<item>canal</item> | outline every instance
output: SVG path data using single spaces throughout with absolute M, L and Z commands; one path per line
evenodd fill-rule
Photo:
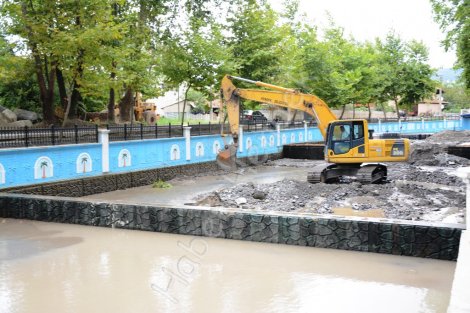
M 346 251 L 248 242 L 147 232 L 7 219 L 0 219 L 0 307 L 2 313 L 27 312 L 261 312 L 446 312 L 456 262 Z

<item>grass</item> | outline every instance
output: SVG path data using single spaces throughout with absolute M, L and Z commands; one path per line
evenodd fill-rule
M 174 118 L 160 117 L 157 122 L 157 123 L 159 126 L 171 124 L 174 125 L 181 125 L 181 119 Z M 209 124 L 209 121 L 205 120 L 185 119 L 184 125 L 188 124 L 188 123 L 192 125 L 201 123 L 202 124 Z M 213 121 L 210 123 L 215 124 L 219 122 Z
M 159 179 L 152 184 L 152 188 L 165 189 L 172 188 L 172 185 L 160 179 Z

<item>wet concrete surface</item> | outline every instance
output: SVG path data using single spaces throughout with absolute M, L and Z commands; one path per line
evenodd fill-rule
M 456 175 L 457 168 L 470 165 L 470 160 L 447 154 L 445 149 L 448 145 L 469 141 L 470 132 L 456 132 L 448 131 L 433 135 L 425 140 L 412 142 L 410 162 L 388 163 L 388 179 L 384 184 L 364 185 L 347 177 L 339 184 L 310 184 L 305 180 L 309 169 L 325 161 L 290 159 L 282 159 L 251 167 L 241 168 L 233 172 L 220 171 L 191 177 L 182 177 L 169 181 L 174 187 L 169 189 L 156 189 L 148 186 L 84 197 L 89 199 L 130 203 L 236 207 L 249 210 L 266 211 L 289 211 L 316 214 L 327 214 L 381 217 L 406 220 L 460 223 L 464 222 L 465 190 L 464 182 Z
M 2 313 L 71 312 L 208 312 L 385 312 L 446 312 L 456 262 L 367 253 L 248 242 L 147 232 L 3 219 L 0 223 L 0 307 Z
M 231 173 L 220 171 L 216 173 L 209 173 L 195 177 L 185 177 L 174 179 L 168 182 L 173 186 L 167 189 L 154 188 L 151 186 L 146 186 L 87 196 L 82 199 L 88 199 L 120 202 L 127 203 L 154 204 L 183 205 L 196 203 L 194 199 L 199 195 L 217 190 L 229 188 L 241 184 L 255 181 L 261 184 L 268 184 L 273 183 L 287 179 L 296 179 L 301 180 L 305 178 L 305 169 L 294 167 L 285 167 L 275 168 L 260 166 L 243 168 Z
M 449 167 L 417 166 L 406 164 L 389 163 L 389 179 L 386 183 L 377 185 L 365 185 L 349 181 L 338 184 L 309 184 L 306 180 L 307 170 L 324 161 L 283 159 L 257 166 L 239 169 L 235 172 L 229 173 L 221 171 L 195 177 L 183 177 L 169 181 L 173 188 L 161 189 L 147 186 L 88 196 L 83 198 L 104 201 L 143 204 L 195 205 L 210 206 L 237 207 L 248 210 L 271 211 L 287 211 L 318 214 L 331 214 L 347 216 L 380 217 L 409 220 L 440 221 L 448 223 L 463 223 L 463 210 L 465 206 L 465 185 L 455 174 L 456 168 Z

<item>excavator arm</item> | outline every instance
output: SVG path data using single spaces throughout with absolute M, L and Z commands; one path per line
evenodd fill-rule
M 307 113 L 314 117 L 318 124 L 319 129 L 324 139 L 326 135 L 326 130 L 329 123 L 337 119 L 324 101 L 314 95 L 301 93 L 297 90 L 291 89 L 256 81 L 254 81 L 238 77 L 226 75 L 223 79 L 221 89 L 223 97 L 222 103 L 226 106 L 226 111 L 228 116 L 232 135 L 238 135 L 239 119 L 239 100 L 240 98 L 292 109 L 299 110 Z M 233 80 L 237 80 L 253 84 L 257 86 L 266 88 L 272 90 L 254 89 L 242 89 L 238 88 L 233 84 Z
M 228 118 L 232 137 L 235 145 L 230 146 L 226 146 L 224 150 L 219 153 L 217 159 L 222 166 L 228 168 L 232 168 L 236 157 L 236 152 L 238 145 L 240 107 L 239 102 L 240 98 L 292 109 L 299 110 L 307 113 L 314 117 L 318 123 L 318 127 L 323 137 L 326 138 L 326 133 L 328 124 L 336 119 L 336 117 L 324 101 L 313 95 L 301 93 L 297 90 L 274 85 L 233 76 L 226 75 L 223 79 L 221 85 L 222 105 Z M 237 88 L 233 82 L 235 80 L 246 82 L 271 90 L 259 89 L 245 89 Z

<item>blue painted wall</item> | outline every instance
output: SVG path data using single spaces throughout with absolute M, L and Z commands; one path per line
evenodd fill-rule
M 17 149 L 0 149 L 0 189 L 9 187 L 72 179 L 88 176 L 102 175 L 102 144 L 82 144 L 76 145 L 25 148 Z M 109 172 L 114 173 L 205 162 L 215 160 L 218 151 L 228 144 L 232 142 L 231 136 L 222 138 L 219 134 L 209 136 L 193 136 L 190 141 L 191 159 L 186 160 L 186 142 L 184 137 L 150 140 L 113 142 L 109 143 Z M 281 131 L 281 146 L 277 147 L 277 131 L 248 132 L 243 134 L 243 151 L 238 153 L 239 157 L 276 153 L 282 151 L 282 144 L 305 141 L 305 129 L 287 129 Z M 309 128 L 307 134 L 308 140 L 322 140 L 318 129 Z
M 390 123 L 373 123 L 369 124 L 369 129 L 373 129 L 377 133 L 393 132 L 394 133 L 434 133 L 439 132 L 445 130 L 463 130 L 462 120 L 452 120 L 446 121 L 441 120 L 437 121 L 428 121 L 420 122 L 422 121 L 404 122 L 400 123 L 396 122 Z
M 22 185 L 33 184 L 87 176 L 101 175 L 102 171 L 101 152 L 101 144 L 80 144 L 76 145 L 45 147 L 39 147 L 15 149 L 0 149 L 0 163 L 3 168 L 0 168 L 0 188 Z M 86 171 L 83 171 L 84 166 Z
M 78 145 L 8 149 L 0 149 L 0 189 L 8 187 L 33 184 L 91 176 L 102 175 L 102 144 L 81 144 Z M 183 137 L 175 138 L 135 141 L 113 142 L 109 144 L 109 161 L 110 173 L 115 173 L 211 161 L 215 160 L 217 152 L 233 140 L 229 137 L 222 137 L 218 135 L 196 136 L 191 137 L 190 147 L 191 159 L 186 161 L 186 143 Z M 280 131 L 280 147 L 276 131 L 245 132 L 243 136 L 243 151 L 238 153 L 238 157 L 245 157 L 277 153 L 281 151 L 282 145 L 307 141 L 324 141 L 317 128 L 308 128 L 306 135 L 304 127 L 299 129 L 285 129 Z M 369 128 L 378 132 L 425 133 L 431 133 L 446 130 L 463 130 L 461 121 L 441 121 L 390 123 L 370 124 Z

